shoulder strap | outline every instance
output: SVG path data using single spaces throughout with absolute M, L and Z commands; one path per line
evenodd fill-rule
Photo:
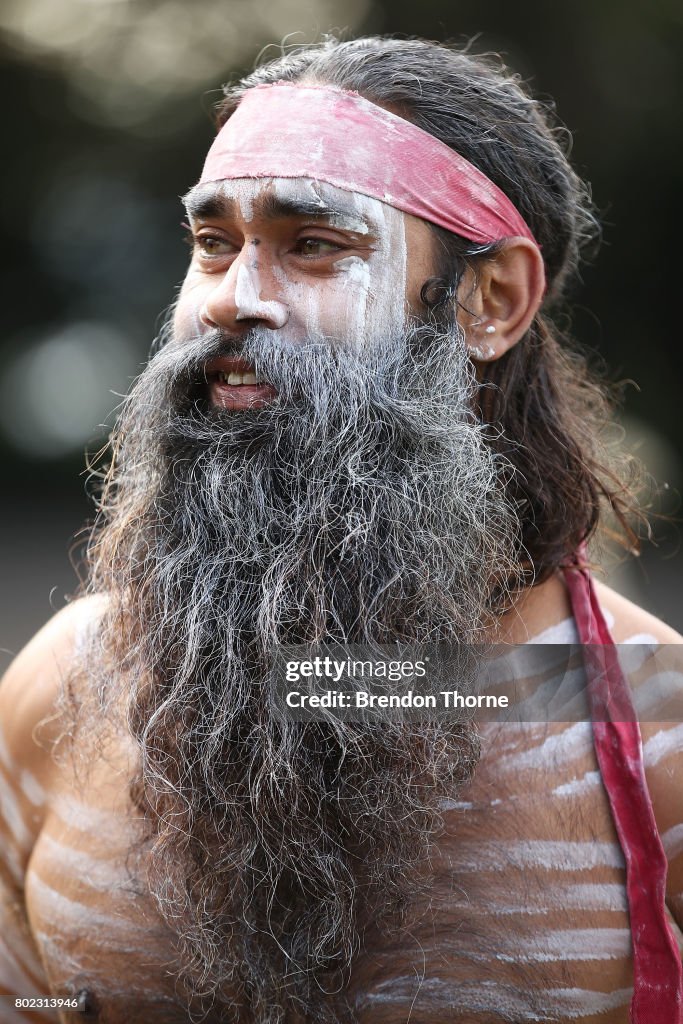
M 586 667 L 589 701 L 597 759 L 626 864 L 626 884 L 633 946 L 634 990 L 631 1006 L 631 1024 L 682 1024 L 683 974 L 678 949 L 664 909 L 667 863 L 657 828 L 644 772 L 640 731 L 628 686 L 620 666 L 616 648 L 598 601 L 592 579 L 585 563 L 584 551 L 580 549 L 573 565 L 564 571 Z

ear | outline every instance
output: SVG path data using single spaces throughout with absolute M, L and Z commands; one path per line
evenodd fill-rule
M 475 273 L 466 275 L 458 291 L 457 319 L 465 331 L 466 343 L 472 359 L 477 362 L 491 362 L 497 360 L 524 336 L 531 324 L 541 304 L 545 290 L 545 276 L 543 260 L 539 248 L 530 240 L 523 237 L 514 237 L 506 240 L 497 256 L 478 265 Z

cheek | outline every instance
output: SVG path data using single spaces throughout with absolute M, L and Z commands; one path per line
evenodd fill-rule
M 198 336 L 205 328 L 202 323 L 199 316 L 207 288 L 202 286 L 202 282 L 195 277 L 190 270 L 184 281 L 179 292 L 173 311 L 173 323 L 174 335 L 180 339 Z
M 376 216 L 381 217 L 383 222 L 382 243 L 372 256 L 368 264 L 370 272 L 365 315 L 367 336 L 391 336 L 404 330 L 407 312 L 406 295 L 407 262 L 406 249 L 405 214 L 375 200 L 380 211 Z
M 335 265 L 337 272 L 330 287 L 326 288 L 319 298 L 325 303 L 319 310 L 319 321 L 330 326 L 336 336 L 370 342 L 402 332 L 406 322 L 406 251 L 405 218 L 402 213 L 379 202 L 365 197 L 359 197 L 359 216 L 369 216 L 378 226 L 379 244 L 368 259 L 352 256 L 340 259 Z

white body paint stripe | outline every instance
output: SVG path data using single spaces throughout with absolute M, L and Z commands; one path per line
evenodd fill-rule
M 662 843 L 668 858 L 672 860 L 683 852 L 683 823 L 679 823 L 666 831 L 661 835 Z
M 40 987 L 37 980 L 42 976 L 42 969 L 36 959 L 35 953 L 17 933 L 13 927 L 12 932 L 12 947 L 10 947 L 0 931 L 0 984 L 16 995 L 29 995 L 46 994 L 39 991 Z
M 141 814 L 129 815 L 124 811 L 118 812 L 97 808 L 69 796 L 63 795 L 57 795 L 52 804 L 52 810 L 57 816 L 68 828 L 85 833 L 89 836 L 95 835 L 101 838 L 112 836 L 118 840 L 126 822 L 143 821 Z
M 486 895 L 477 894 L 477 903 L 473 905 L 470 899 L 466 897 L 461 899 L 449 897 L 448 906 L 467 908 L 471 914 L 494 914 L 502 916 L 549 914 L 553 914 L 560 910 L 572 909 L 596 911 L 626 912 L 628 908 L 625 888 L 617 883 L 593 884 L 578 884 L 572 885 L 555 886 L 551 891 L 546 887 L 539 889 L 528 888 L 525 892 L 519 894 L 519 902 L 501 902 L 498 893 L 487 899 Z
M 58 878 L 65 879 L 72 878 L 83 881 L 89 888 L 110 895 L 115 892 L 122 891 L 132 898 L 137 894 L 134 888 L 135 880 L 125 867 L 125 858 L 122 859 L 119 852 L 115 853 L 116 859 L 98 858 L 67 844 L 59 842 L 46 832 L 40 838 L 41 852 L 46 851 L 58 867 Z
M 552 795 L 563 797 L 573 797 L 583 795 L 595 788 L 602 785 L 601 775 L 599 771 L 589 771 L 580 778 L 575 778 L 566 783 L 559 785 L 552 790 Z
M 468 839 L 460 842 L 457 857 L 452 865 L 454 872 L 501 871 L 512 868 L 522 869 L 535 868 L 556 871 L 584 871 L 603 866 L 621 868 L 625 866 L 623 854 L 618 845 L 608 842 L 588 841 L 532 840 L 492 841 L 480 842 Z
M 584 961 L 626 958 L 630 955 L 631 945 L 631 936 L 629 928 L 591 928 L 587 929 L 576 929 L 541 931 L 529 936 L 511 938 L 512 952 L 508 953 L 502 951 L 495 954 L 495 959 L 510 963 L 525 962 Z
M 503 756 L 498 762 L 500 771 L 513 773 L 525 770 L 537 770 L 542 767 L 547 771 L 549 765 L 556 767 L 569 765 L 588 751 L 593 749 L 592 726 L 589 721 L 580 721 L 569 726 L 561 732 L 547 736 L 541 744 L 518 753 Z
M 501 1022 L 522 1022 L 547 1021 L 560 1014 L 571 1020 L 578 1020 L 627 1005 L 632 996 L 632 989 L 622 989 L 607 993 L 577 988 L 555 988 L 536 991 L 532 997 L 509 985 L 491 981 L 457 985 L 439 978 L 418 978 L 410 974 L 381 984 L 371 992 L 360 996 L 357 1006 L 361 1008 L 377 1004 L 400 1003 L 401 1009 L 413 1001 L 419 1006 L 421 993 L 430 1007 L 443 1010 L 450 1009 L 497 1013 Z M 539 1008 L 539 1004 L 545 1005 L 553 1016 Z
M 149 930 L 130 919 L 130 902 L 125 908 L 126 914 L 106 914 L 92 906 L 73 899 L 54 889 L 33 872 L 30 882 L 30 888 L 39 902 L 40 916 L 53 925 L 57 934 L 81 933 L 84 928 L 95 946 L 99 944 L 110 949 L 114 946 L 129 952 L 138 952 L 144 955 L 149 955 L 149 946 L 136 946 L 129 941 L 142 935 L 149 935 Z
M 653 735 L 643 746 L 643 759 L 646 767 L 652 767 L 668 756 L 683 751 L 683 722 L 667 730 L 662 730 Z
M 639 718 L 655 720 L 657 710 L 660 705 L 665 705 L 673 699 L 678 698 L 679 708 L 683 705 L 683 673 L 674 671 L 664 671 L 652 675 L 644 686 L 634 692 L 634 705 Z

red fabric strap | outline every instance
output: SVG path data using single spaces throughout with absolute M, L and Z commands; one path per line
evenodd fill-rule
M 617 650 L 598 602 L 592 579 L 581 550 L 574 566 L 567 569 L 565 574 L 580 642 L 584 650 L 595 751 L 626 864 L 626 883 L 633 948 L 634 986 L 630 1017 L 632 1024 L 682 1024 L 683 974 L 678 948 L 670 927 L 665 908 L 667 861 L 658 832 L 644 771 L 641 736 L 628 685 L 619 664 Z

